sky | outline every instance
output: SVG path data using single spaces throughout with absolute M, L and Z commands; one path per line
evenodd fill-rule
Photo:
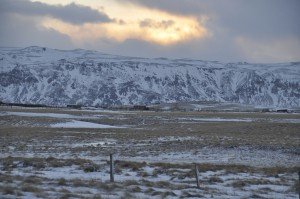
M 300 0 L 0 0 L 0 47 L 16 47 L 39 46 L 61 49 L 72 49 L 79 48 L 99 51 L 105 53 L 144 57 L 189 58 L 214 61 L 233 62 L 243 61 L 258 63 L 270 63 L 300 61 Z

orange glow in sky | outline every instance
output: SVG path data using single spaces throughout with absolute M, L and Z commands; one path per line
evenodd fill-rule
M 137 39 L 162 45 L 170 45 L 189 40 L 196 39 L 201 39 L 209 36 L 209 32 L 205 27 L 205 17 L 199 20 L 192 16 L 181 16 L 172 14 L 158 10 L 147 8 L 132 4 L 114 0 L 107 1 L 103 0 L 77 0 L 73 1 L 49 0 L 40 0 L 40 2 L 51 4 L 67 4 L 73 2 L 93 8 L 105 13 L 114 21 L 106 23 L 86 23 L 82 25 L 75 25 L 53 18 L 47 17 L 42 20 L 41 25 L 49 29 L 53 29 L 69 36 L 75 44 L 79 44 L 87 42 L 92 42 L 98 39 L 105 38 L 112 39 L 118 42 L 122 42 L 128 39 Z

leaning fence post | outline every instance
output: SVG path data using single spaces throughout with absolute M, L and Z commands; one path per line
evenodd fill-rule
M 113 158 L 113 154 L 110 154 L 110 182 L 114 182 L 114 167 Z
M 197 188 L 200 188 L 199 177 L 199 173 L 197 164 L 195 162 L 195 173 L 197 185 Z

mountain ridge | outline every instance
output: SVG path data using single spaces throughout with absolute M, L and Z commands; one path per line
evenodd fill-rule
M 137 104 L 148 104 L 185 101 L 209 101 L 230 102 L 269 107 L 300 107 L 300 62 L 296 62 L 272 64 L 251 64 L 246 62 L 230 63 L 224 63 L 216 61 L 207 61 L 187 59 L 145 58 L 111 55 L 83 49 L 67 50 L 60 50 L 43 47 L 34 46 L 25 48 L 0 48 L 0 100 L 19 103 L 34 103 L 50 105 L 82 104 L 89 106 L 107 106 Z

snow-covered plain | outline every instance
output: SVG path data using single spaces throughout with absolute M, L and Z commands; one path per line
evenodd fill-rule
M 92 197 L 98 194 L 105 198 L 120 198 L 127 192 L 131 193 L 126 197 L 135 198 L 160 198 L 164 197 L 171 198 L 177 198 L 188 197 L 197 198 L 201 197 L 208 198 L 250 198 L 254 197 L 281 198 L 285 198 L 292 199 L 297 198 L 297 194 L 291 191 L 291 187 L 295 185 L 292 183 L 298 179 L 297 173 L 287 173 L 283 172 L 279 173 L 275 177 L 262 170 L 255 170 L 246 167 L 236 168 L 225 167 L 220 166 L 208 168 L 202 164 L 198 166 L 199 170 L 200 188 L 198 189 L 196 185 L 193 166 L 186 164 L 175 164 L 171 165 L 158 163 L 129 163 L 120 161 L 116 163 L 117 171 L 115 175 L 115 183 L 110 183 L 109 168 L 105 159 L 103 159 L 95 170 L 87 171 L 86 168 L 94 168 L 86 162 L 85 166 L 74 164 L 70 166 L 63 166 L 64 161 L 61 161 L 62 166 L 49 166 L 45 168 L 40 168 L 24 165 L 25 161 L 30 162 L 35 160 L 29 159 L 15 158 L 14 162 L 20 166 L 11 170 L 9 177 L 16 176 L 22 176 L 22 178 L 5 184 L 18 190 L 17 184 L 22 184 L 22 180 L 26 182 L 31 182 L 27 179 L 32 178 L 32 172 L 35 171 L 34 177 L 37 182 L 41 178 L 43 183 L 35 184 L 31 185 L 41 192 L 43 191 L 56 197 L 64 195 L 65 191 L 60 190 L 67 189 L 77 197 Z M 31 192 L 36 196 L 35 191 L 26 191 L 22 193 L 25 198 L 29 197 Z M 1 174 L 5 175 L 5 168 L 0 164 L 2 168 Z M 48 165 L 54 164 L 50 162 L 56 160 L 52 158 Z M 0 187 L 5 185 L 0 182 Z
M 274 198 L 298 198 L 296 190 L 300 158 L 297 152 L 300 138 L 297 132 L 299 125 L 299 114 L 234 113 L 182 112 L 102 111 L 99 116 L 99 110 L 73 110 L 63 109 L 59 110 L 6 108 L 0 107 L 0 144 L 1 148 L 0 159 L 0 196 L 6 198 L 12 198 L 18 194 L 23 198 L 46 198 L 45 193 L 49 198 L 71 197 L 75 198 L 100 196 L 104 198 L 185 198 L 189 197 L 194 198 L 253 198 L 257 197 Z M 114 154 L 116 174 L 114 183 L 109 183 L 109 166 L 108 162 L 110 153 Z M 198 163 L 201 188 L 196 188 L 194 163 Z

